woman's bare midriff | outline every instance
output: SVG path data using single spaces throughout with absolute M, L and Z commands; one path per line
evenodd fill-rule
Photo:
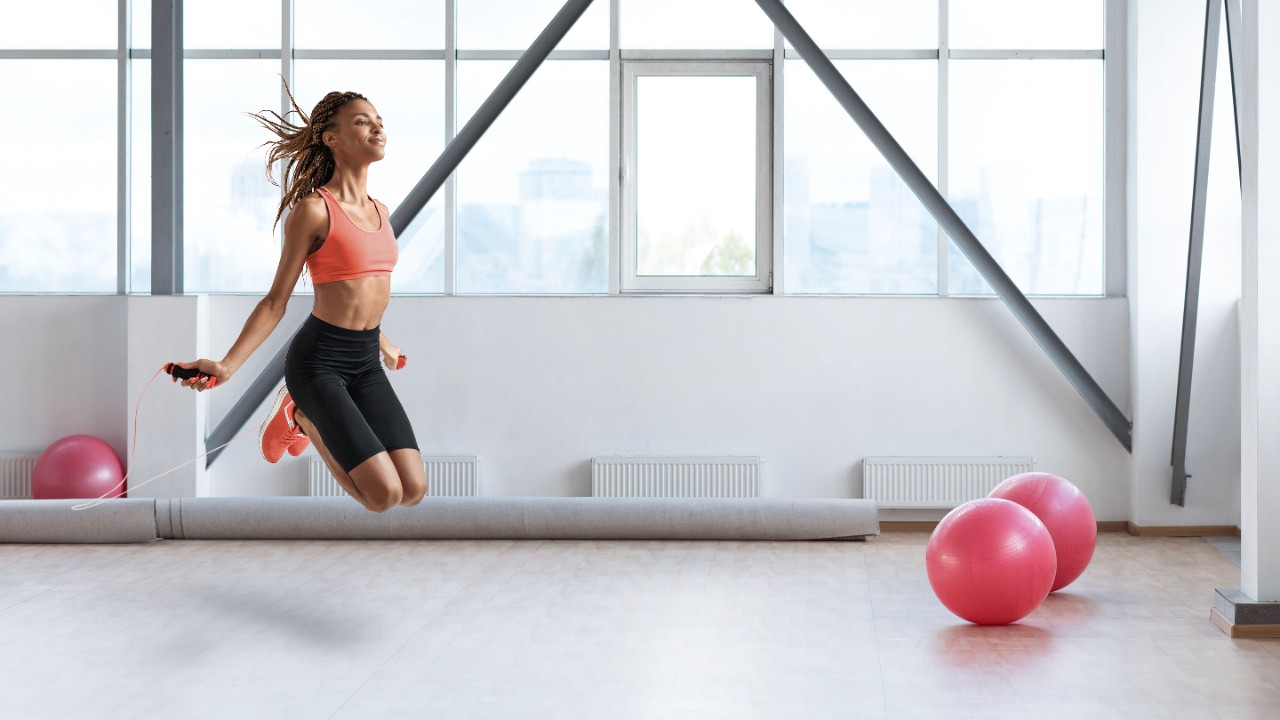
M 389 301 L 390 277 L 380 276 L 322 283 L 316 285 L 312 313 L 322 321 L 344 328 L 355 330 L 366 330 L 378 327 Z

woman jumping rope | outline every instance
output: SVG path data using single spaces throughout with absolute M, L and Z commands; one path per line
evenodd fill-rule
M 365 97 L 355 92 L 330 92 L 306 116 L 289 93 L 289 98 L 302 124 L 297 126 L 270 110 L 251 115 L 279 138 L 268 143 L 267 167 L 284 160 L 283 195 L 275 222 L 288 210 L 280 260 L 270 291 L 251 313 L 235 343 L 220 363 L 204 358 L 180 365 L 205 375 L 182 383 L 199 391 L 227 382 L 278 325 L 305 263 L 315 285 L 313 311 L 289 346 L 285 366 L 286 385 L 280 389 L 260 436 L 262 455 L 275 464 L 286 451 L 297 457 L 311 442 L 342 487 L 368 509 L 379 513 L 400 505 L 418 505 L 426 491 L 425 473 L 412 427 L 380 363 L 396 370 L 401 352 L 379 329 L 390 297 L 390 275 L 399 255 L 387 208 L 366 194 L 369 165 L 385 157 L 386 136 L 381 116 Z

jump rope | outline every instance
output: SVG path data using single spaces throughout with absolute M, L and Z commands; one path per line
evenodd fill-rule
M 141 404 L 152 384 L 162 373 L 168 373 L 175 381 L 207 378 L 206 388 L 211 389 L 217 385 L 217 377 L 203 374 L 194 369 L 185 368 L 173 362 L 166 364 L 149 379 L 140 394 L 136 404 L 133 422 L 133 435 L 126 472 L 117 485 L 93 500 L 73 506 L 71 510 L 78 511 L 89 509 L 125 495 L 128 489 L 126 483 L 133 468 L 133 462 L 136 452 L 138 429 L 138 420 Z M 228 441 L 193 458 L 135 485 L 131 489 L 135 490 L 176 471 L 230 445 L 240 439 L 255 432 L 260 432 L 262 428 L 272 418 L 268 417 L 256 427 L 238 434 Z M 397 369 L 402 369 L 407 364 L 407 356 L 399 355 L 396 365 Z

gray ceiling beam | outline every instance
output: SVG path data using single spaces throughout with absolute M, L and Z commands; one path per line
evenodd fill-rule
M 1132 452 L 1132 424 L 1066 346 L 994 259 L 937 189 L 916 165 L 807 33 L 779 0 L 755 0 L 878 150 L 984 278 L 1127 451 Z

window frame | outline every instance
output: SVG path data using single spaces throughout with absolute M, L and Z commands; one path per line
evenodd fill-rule
M 774 213 L 773 172 L 773 107 L 772 62 L 765 60 L 622 60 L 621 124 L 620 221 L 620 294 L 663 293 L 730 294 L 757 294 L 770 292 L 772 287 L 773 217 Z M 639 275 L 637 266 L 638 260 L 636 179 L 637 151 L 637 79 L 641 77 L 754 77 L 756 81 L 755 237 L 756 273 L 752 276 Z

